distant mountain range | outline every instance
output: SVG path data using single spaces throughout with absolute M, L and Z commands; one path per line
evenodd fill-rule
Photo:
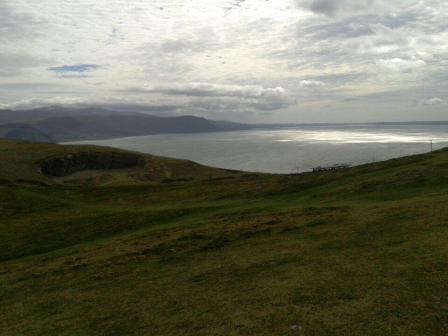
M 184 133 L 197 133 L 256 129 L 277 129 L 308 126 L 324 127 L 328 126 L 363 125 L 367 124 L 341 124 L 331 123 L 297 124 L 290 123 L 278 124 L 248 124 L 223 121 L 210 120 L 201 117 L 189 116 L 162 117 L 138 112 L 122 112 L 98 108 L 71 108 L 56 106 L 26 110 L 0 110 L 0 138 L 18 139 L 41 142 L 57 142 L 100 139 L 155 134 Z M 435 125 L 448 124 L 448 121 L 420 121 L 416 122 L 388 122 L 368 123 L 373 126 L 396 125 Z
M 6 138 L 45 142 L 58 142 L 88 139 L 101 139 L 117 137 L 134 136 L 153 134 L 176 133 L 192 133 L 225 131 L 250 129 L 251 125 L 222 121 L 213 121 L 201 117 L 191 116 L 161 117 L 142 113 L 128 112 L 120 112 L 97 108 L 82 108 L 48 107 L 39 109 L 25 110 L 0 110 L 0 137 Z

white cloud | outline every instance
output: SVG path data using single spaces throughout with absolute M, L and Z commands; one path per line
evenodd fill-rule
M 265 88 L 261 86 L 249 85 L 235 85 L 223 84 L 201 83 L 192 83 L 178 84 L 174 83 L 174 84 L 167 85 L 149 86 L 141 88 L 133 88 L 129 91 L 149 93 L 158 93 L 170 95 L 177 95 L 201 97 L 233 97 L 252 98 L 275 97 L 284 95 L 285 89 L 281 87 Z
M 56 97 L 53 97 L 51 98 L 38 98 L 26 99 L 18 101 L 12 103 L 8 103 L 0 104 L 0 109 L 28 109 L 46 107 L 44 106 L 61 105 L 67 106 L 76 105 L 81 105 L 86 103 L 88 99 L 82 98 Z
M 436 105 L 440 105 L 445 104 L 445 101 L 437 97 L 435 97 L 422 101 L 423 106 L 424 105 L 430 105 L 428 106 Z
M 361 97 L 373 97 L 370 118 L 375 118 L 375 112 L 390 104 L 394 111 L 405 111 L 390 117 L 394 119 L 420 119 L 417 103 L 413 112 L 409 110 L 409 92 L 418 97 L 425 97 L 427 93 L 442 98 L 448 90 L 446 71 L 448 64 L 448 2 L 440 0 L 280 0 L 273 1 L 249 0 L 238 3 L 232 0 L 161 1 L 121 0 L 57 0 L 0 0 L 0 104 L 28 101 L 28 105 L 62 103 L 113 104 L 123 106 L 135 104 L 152 108 L 162 106 L 164 111 L 207 114 L 222 113 L 219 118 L 247 114 L 272 120 L 302 121 L 310 105 L 323 116 L 333 118 L 335 107 L 347 97 L 360 97 L 356 104 L 367 101 Z M 96 65 L 97 70 L 75 76 L 57 75 L 49 69 L 64 69 L 76 65 Z M 343 110 L 336 121 L 349 121 L 357 115 L 354 111 Z M 39 88 L 29 85 L 25 91 L 13 83 L 43 83 Z M 437 110 L 437 105 L 426 105 L 425 118 L 429 109 Z
M 217 113 L 230 111 L 235 112 L 254 111 L 257 109 L 261 111 L 268 111 L 288 107 L 291 103 L 290 99 L 287 95 L 287 91 L 281 87 L 266 88 L 258 85 L 238 85 L 206 83 L 178 83 L 159 85 L 153 85 L 141 87 L 132 87 L 123 91 L 130 94 L 134 94 L 152 99 L 164 99 L 170 104 L 178 104 L 185 109 L 206 111 L 211 110 Z
M 377 62 L 378 65 L 388 70 L 390 70 L 396 72 L 408 72 L 418 68 L 424 67 L 427 63 L 424 61 L 419 59 L 415 59 L 409 60 L 398 58 L 394 58 L 392 59 L 382 59 L 378 61 Z
M 300 87 L 305 88 L 311 88 L 322 87 L 326 85 L 325 83 L 321 81 L 311 80 L 302 80 L 300 83 Z

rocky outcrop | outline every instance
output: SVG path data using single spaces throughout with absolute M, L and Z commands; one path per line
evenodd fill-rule
M 39 169 L 41 173 L 49 177 L 60 177 L 69 175 L 80 171 L 91 170 L 106 170 L 132 168 L 140 166 L 144 164 L 144 158 L 138 154 L 114 152 L 98 152 L 91 151 L 87 152 L 81 152 L 60 156 L 51 157 L 38 162 Z

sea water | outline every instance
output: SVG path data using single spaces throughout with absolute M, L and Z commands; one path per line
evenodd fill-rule
M 367 124 L 365 125 L 316 125 L 293 127 L 210 133 L 153 135 L 103 140 L 76 142 L 108 146 L 174 158 L 188 159 L 209 166 L 246 171 L 276 173 L 296 173 L 310 171 L 313 167 L 340 164 L 357 165 L 431 151 L 431 140 L 433 150 L 448 146 L 448 124 L 422 125 L 409 124 L 403 125 L 387 125 Z

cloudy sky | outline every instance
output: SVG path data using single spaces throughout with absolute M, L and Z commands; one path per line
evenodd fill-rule
M 58 104 L 71 105 L 102 105 L 115 108 L 144 110 L 164 115 L 191 114 L 217 119 L 257 122 L 348 122 L 404 120 L 448 120 L 448 0 L 157 0 L 0 0 L 0 108 L 27 108 Z

